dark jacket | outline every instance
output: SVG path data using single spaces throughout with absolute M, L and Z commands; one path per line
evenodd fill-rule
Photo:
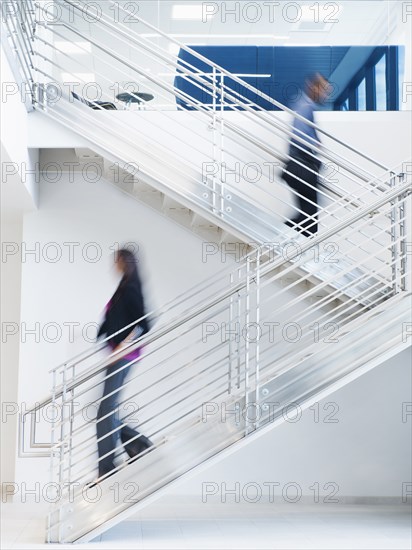
M 108 336 L 116 332 L 145 315 L 145 310 L 141 287 L 140 280 L 136 278 L 131 281 L 127 281 L 123 284 L 121 283 L 112 298 L 108 309 L 106 312 L 104 321 L 99 329 L 97 337 Z M 116 347 L 135 329 L 137 325 L 133 325 L 115 336 L 108 341 L 112 347 Z M 149 328 L 147 317 L 138 323 L 144 334 L 148 332 Z

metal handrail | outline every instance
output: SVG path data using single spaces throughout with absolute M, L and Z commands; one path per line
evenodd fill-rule
M 356 196 L 357 204 L 351 199 L 352 195 L 351 193 L 347 193 L 347 195 L 339 194 L 334 190 L 334 193 L 344 200 L 347 201 L 348 205 L 351 205 L 359 207 L 360 203 L 359 202 L 362 196 L 366 194 L 370 193 L 371 189 L 366 187 L 362 188 L 365 189 L 364 193 Z M 328 207 L 325 207 L 318 210 L 322 213 L 326 212 L 328 216 L 335 217 L 337 212 L 337 209 L 332 213 L 328 212 Z M 375 179 L 369 180 L 368 184 L 382 191 L 384 190 L 384 188 L 374 183 Z M 304 180 L 300 178 L 295 178 L 300 181 L 309 187 L 314 187 L 309 184 L 307 184 Z M 70 124 L 70 127 L 73 128 L 73 123 L 72 119 L 67 119 L 67 124 Z M 294 195 L 298 196 L 302 196 L 297 191 L 292 191 Z M 218 192 L 211 190 L 209 190 L 217 196 L 221 196 Z M 328 198 L 332 198 L 325 193 L 320 192 L 320 194 Z M 264 205 L 260 207 L 267 211 L 265 212 L 270 213 Z M 275 196 L 266 190 L 265 191 L 268 195 L 275 197 Z M 297 161 L 295 162 L 300 166 L 304 166 L 301 162 Z M 346 208 L 346 204 L 342 204 L 339 208 Z M 253 197 L 246 196 L 247 201 L 249 199 L 253 200 Z M 394 169 L 392 168 L 388 174 L 388 178 Z M 86 116 L 92 120 L 93 120 L 86 111 Z M 245 208 L 241 205 L 237 206 L 242 210 Z M 294 207 L 296 211 L 301 212 L 298 207 Z M 230 215 L 226 215 L 227 218 L 230 219 Z M 384 173 L 383 175 L 379 176 L 380 178 L 384 177 Z M 60 118 L 59 121 L 65 124 Z M 290 206 L 290 203 L 284 203 L 289 206 Z M 244 190 L 240 193 L 244 195 Z M 311 225 L 317 222 L 313 221 Z M 59 118 L 63 115 L 59 114 Z M 327 187 L 324 183 L 323 187 Z M 336 203 L 332 206 L 336 207 Z M 285 217 L 286 221 L 289 218 Z M 132 143 L 131 141 L 126 139 L 126 141 L 129 141 Z M 152 156 L 155 154 L 151 152 Z M 309 169 L 312 173 L 314 171 Z M 229 184 L 228 186 L 230 189 L 231 187 Z M 289 173 L 286 169 L 285 172 Z M 322 220 L 320 223 L 323 224 Z M 55 118 L 55 116 L 52 117 Z
M 376 186 L 374 182 L 375 177 L 373 180 L 369 180 L 368 183 L 368 185 L 373 185 L 377 187 L 378 189 L 382 190 L 386 189 L 378 185 Z M 332 190 L 334 194 L 339 196 L 339 195 L 346 200 L 346 197 L 347 199 L 349 203 L 349 194 L 348 197 L 343 196 L 340 192 L 340 195 L 336 190 L 336 188 L 333 188 Z M 268 149 L 266 149 L 262 143 L 255 143 L 255 145 L 256 145 L 262 149 L 265 149 L 266 152 L 273 153 Z M 323 183 L 323 186 L 328 188 L 331 189 L 327 184 Z M 47 41 L 43 41 L 46 43 L 50 46 L 53 46 L 49 43 L 47 43 Z M 300 163 L 297 163 L 302 166 L 304 166 Z M 101 109 L 101 107 L 97 106 L 97 107 Z M 379 176 L 382 177 L 382 176 L 383 175 Z
M 155 79 L 152 74 L 148 73 L 142 69 L 137 67 L 115 55 L 113 50 L 110 50 L 103 46 L 95 40 L 76 29 L 64 23 L 47 24 L 47 28 L 50 28 L 62 26 L 69 29 L 80 37 L 85 38 L 92 44 L 112 57 L 126 65 L 130 68 L 142 74 L 148 79 L 154 82 L 155 85 L 160 86 L 176 96 L 181 96 L 199 112 L 212 115 L 213 111 L 201 103 L 191 98 L 175 88 Z M 335 160 L 336 153 L 331 154 L 323 147 L 321 148 L 311 144 L 314 152 L 321 153 L 324 157 L 349 171 L 353 175 L 369 184 L 382 176 L 376 176 L 367 172 L 373 179 L 359 175 L 359 167 L 351 168 L 344 164 Z M 231 122 L 225 120 L 225 125 L 238 135 L 240 135 L 245 139 L 252 141 L 267 153 L 280 159 L 284 160 L 285 157 L 279 156 L 262 142 L 260 142 L 254 137 L 244 131 Z M 296 141 L 303 145 L 310 143 L 305 138 L 304 133 L 299 131 L 303 136 L 294 135 Z M 282 127 L 272 119 L 266 119 L 264 120 L 278 129 Z M 254 109 L 249 109 L 249 114 L 253 114 L 255 118 L 258 112 Z M 292 130 L 282 130 L 288 136 L 292 136 Z M 291 124 L 282 122 L 283 126 L 288 128 L 292 128 Z M 94 101 L 89 101 L 99 109 L 102 110 Z M 377 185 L 376 187 L 381 190 L 386 190 L 381 186 Z M 221 121 L 220 117 L 216 114 L 216 121 Z M 296 145 L 297 149 L 304 150 L 300 145 Z M 309 156 L 315 156 L 314 153 L 309 152 Z M 41 42 L 48 43 L 42 39 L 39 38 Z M 323 182 L 324 187 L 330 187 Z M 46 59 L 42 54 L 37 54 Z M 136 94 L 128 92 L 133 96 Z M 315 171 L 309 169 L 310 173 Z M 281 139 L 286 139 L 283 135 Z M 286 158 L 291 158 L 288 154 Z M 353 181 L 358 181 L 352 178 Z
M 235 76 L 225 69 L 187 46 L 171 37 L 139 16 L 139 21 L 165 38 L 166 38 L 195 57 L 218 70 L 221 73 L 227 76 L 250 91 L 255 93 L 267 101 L 278 107 L 280 109 L 294 116 L 303 121 L 334 141 L 354 152 L 383 169 L 387 170 L 386 166 L 359 151 L 343 141 L 338 139 L 313 123 L 312 123 L 300 115 L 297 115 L 293 110 L 288 108 L 279 102 Z M 135 14 L 121 6 L 118 7 L 130 16 L 134 16 Z M 78 9 L 82 9 L 78 5 L 75 5 L 71 0 L 62 0 Z M 114 0 L 108 0 L 112 5 L 115 4 Z
M 145 495 L 146 497 L 146 491 L 141 495 L 141 496 L 143 499 Z M 80 492 L 79 495 L 75 495 L 75 498 L 79 496 L 80 496 Z M 160 478 L 160 479 L 162 482 L 163 484 L 163 478 Z M 179 436 L 181 433 L 182 432 L 179 432 Z M 192 421 L 192 423 L 191 426 L 193 423 Z
M 359 174 L 357 173 L 358 178 L 359 176 Z M 159 84 L 158 81 L 157 84 Z M 302 141 L 305 142 L 305 140 Z M 335 192 L 337 191 L 335 190 L 334 190 Z M 82 36 L 84 36 L 83 34 Z M 195 51 L 194 53 L 196 53 Z M 271 122 L 270 120 L 269 122 Z M 261 143 L 260 145 L 262 145 Z M 66 24 L 66 26 L 67 26 L 67 25 Z M 73 30 L 73 29 L 72 28 L 72 30 Z M 79 34 L 80 34 L 80 33 L 79 32 Z M 146 76 L 147 76 L 147 75 L 146 74 Z M 243 97 L 243 96 L 242 95 L 242 97 Z M 255 115 L 255 112 L 254 113 Z M 298 137 L 298 139 L 299 139 L 299 138 Z M 370 185 L 370 182 L 369 183 Z
M 317 129 L 322 133 L 342 145 L 348 148 L 353 152 L 360 154 L 363 157 L 381 168 L 387 168 L 366 155 L 364 155 L 352 147 L 321 129 L 315 124 L 298 115 L 292 110 L 277 102 L 233 75 L 218 65 L 205 58 L 193 50 L 181 44 L 182 48 L 188 51 L 193 55 L 203 61 L 206 62 L 223 74 L 230 77 L 237 82 L 242 84 L 245 87 L 255 92 L 266 100 L 271 102 L 281 109 L 292 114 L 305 121 L 310 125 Z M 121 30 L 122 24 L 114 26 L 104 14 L 100 21 L 111 28 L 114 28 L 117 35 Z M 162 81 L 154 80 L 153 76 L 133 66 L 134 70 L 145 75 L 145 77 L 154 82 L 159 86 L 164 87 Z M 79 11 L 82 11 L 82 6 L 78 2 L 73 3 L 69 0 L 59 0 L 59 2 L 63 2 L 62 6 L 67 7 L 65 4 L 69 4 Z M 352 169 L 346 166 L 345 168 L 361 179 L 365 179 L 359 175 L 359 166 Z M 136 34 L 127 29 L 127 36 L 129 40 L 133 34 L 138 37 Z M 154 29 L 156 28 L 140 18 L 139 19 L 142 23 Z M 113 56 L 113 50 L 110 55 L 111 55 L 124 63 L 126 62 L 115 55 Z M 166 34 L 159 30 L 159 34 L 167 38 L 169 37 Z M 259 115 L 256 111 L 249 109 L 255 116 Z M 73 32 L 75 32 L 80 35 L 77 30 L 69 26 Z M 179 45 L 181 43 L 171 38 L 168 38 Z M 133 15 L 122 7 L 119 8 L 131 15 Z M 150 51 L 153 52 L 153 44 L 150 44 Z M 273 123 L 274 122 L 265 118 L 265 122 Z M 176 66 L 180 71 L 182 66 L 177 65 Z M 142 41 L 137 39 L 140 45 L 142 45 Z M 254 105 L 263 112 L 264 111 L 255 104 Z M 88 41 L 93 41 L 89 36 Z M 342 165 L 342 163 L 337 162 L 337 164 Z M 109 1 L 113 4 L 113 0 Z M 227 91 L 225 95 L 229 95 Z M 247 103 L 251 103 L 249 99 Z M 299 135 L 295 137 L 299 139 Z M 127 64 L 131 67 L 130 63 Z M 304 140 L 306 144 L 308 142 Z M 170 64 L 170 59 L 168 61 Z
M 324 241 L 327 237 L 326 235 L 323 239 L 320 239 L 317 243 L 317 239 L 311 239 L 310 244 L 310 246 L 306 249 L 308 250 L 313 246 L 315 246 L 320 242 Z M 127 352 L 128 348 L 124 348 L 121 352 L 125 355 Z M 56 392 L 54 398 L 61 396 L 62 394 L 57 393 L 56 395 Z M 66 387 L 64 391 L 70 391 L 66 385 Z M 38 408 L 38 405 L 36 404 L 35 410 L 39 409 Z M 287 258 L 289 259 L 285 261 L 289 262 L 292 258 Z M 99 371 L 95 371 L 95 374 L 97 374 L 97 372 L 101 372 L 101 370 Z M 337 230 L 338 232 L 339 230 L 339 225 Z M 92 355 L 95 351 L 94 349 L 94 352 L 90 354 Z M 31 411 L 27 411 L 28 414 Z M 98 348 L 101 349 L 102 346 Z M 137 344 L 134 346 L 137 347 Z M 397 242 L 400 240 L 398 239 L 399 240 L 395 242 Z M 373 162 L 372 159 L 371 162 Z M 246 284 L 248 283 L 243 283 Z M 305 141 L 304 139 L 303 141 Z M 374 204 L 376 204 L 375 202 Z M 336 229 L 335 227 L 334 229 Z M 301 253 L 300 251 L 299 253 Z M 138 322 L 137 320 L 136 322 Z M 123 328 L 122 330 L 124 330 Z M 120 330 L 119 332 L 121 332 Z M 134 347 L 133 349 L 135 349 Z M 102 368 L 104 368 L 103 366 Z M 55 370 L 54 368 L 53 370 Z M 373 213 L 373 210 L 372 211 Z
M 55 451 L 56 450 L 60 447 L 65 445 L 66 444 L 68 439 L 66 437 L 66 439 L 59 441 L 59 443 L 53 447 Z M 218 378 L 211 381 L 210 383 L 212 383 L 226 377 L 226 373 L 225 373 L 219 377 Z M 121 387 L 123 388 L 132 383 L 134 379 L 138 377 L 136 376 L 128 382 Z M 93 404 L 100 402 L 107 397 L 109 397 L 109 395 L 106 396 L 106 397 L 93 401 Z M 114 411 L 110 413 L 109 413 L 104 417 L 101 418 L 98 422 L 106 418 L 114 413 Z M 184 384 L 185 383 L 189 383 L 192 378 L 192 381 L 195 377 L 190 378 L 185 380 Z M 149 419 L 141 423 L 140 426 L 144 426 L 149 420 L 150 422 L 150 417 Z M 168 410 L 167 406 L 164 410 L 156 413 L 161 415 L 163 411 L 164 412 Z M 144 392 L 144 391 L 149 388 L 142 388 L 144 389 L 140 389 L 138 393 Z M 85 457 L 83 455 L 82 460 L 83 460 L 89 456 L 92 456 L 93 453 L 91 453 Z M 76 444 L 78 450 L 81 445 L 82 445 L 82 442 Z M 202 390 L 203 389 L 205 389 L 201 387 L 197 389 L 195 393 Z M 131 413 L 125 417 L 124 420 L 126 420 L 132 413 Z M 200 375 L 208 369 L 206 368 L 205 370 L 200 372 L 199 375 Z M 195 411 L 197 409 L 192 409 L 188 414 Z M 345 327 L 346 325 L 349 319 L 345 319 Z M 56 426 L 55 424 L 55 429 L 59 428 L 59 424 L 57 424 Z M 84 440 L 83 439 L 83 443 L 87 443 L 88 439 Z M 278 371 L 278 360 L 277 362 L 276 371 Z M 163 396 L 161 395 L 156 397 L 156 399 L 158 399 Z M 136 436 L 136 437 L 132 439 L 137 439 L 141 436 Z M 71 422 L 74 418 L 74 416 L 71 416 Z M 82 431 L 82 428 L 80 428 L 76 431 Z M 180 402 L 175 403 L 175 405 L 181 403 L 182 399 Z M 175 389 L 179 388 L 179 385 L 175 387 Z M 169 389 L 169 392 L 173 391 L 173 389 Z M 173 423 L 179 420 L 179 419 L 176 420 L 172 422 Z M 122 448 L 121 447 L 120 445 L 117 449 L 118 449 Z M 129 400 L 133 396 L 129 396 Z M 127 424 L 123 423 L 122 426 Z M 70 402 L 70 400 L 66 403 L 66 404 Z M 168 424 L 169 427 L 172 424 Z M 114 453 L 116 449 L 112 451 Z M 170 376 L 174 375 L 172 373 Z M 134 396 L 137 395 L 138 394 L 134 394 Z M 179 370 L 184 367 L 181 367 Z M 264 374 L 267 376 L 267 373 Z M 289 362 L 290 364 L 290 360 L 289 358 Z M 211 370 L 215 370 L 217 369 L 213 369 Z M 160 384 L 161 380 L 159 380 Z M 222 360 L 221 358 L 220 363 Z M 163 394 L 166 395 L 166 394 L 167 393 Z M 79 397 L 79 395 L 76 396 Z M 64 463 L 64 462 L 65 461 L 61 462 Z M 75 480 L 78 481 L 78 480 L 79 479 Z M 299 353 L 301 352 L 296 352 Z M 252 376 L 253 378 L 253 373 Z
M 332 191 L 336 196 L 336 193 L 339 197 L 339 192 L 338 194 L 335 187 Z M 370 185 L 376 185 L 372 182 L 374 181 L 369 180 L 368 183 Z M 378 189 L 382 190 L 385 188 L 382 188 L 378 183 L 377 187 Z M 323 186 L 328 188 L 331 189 L 330 186 L 324 184 Z M 260 146 L 262 149 L 263 145 L 262 143 L 261 143 L 256 145 Z M 236 129 L 236 130 L 239 135 L 238 129 Z M 306 140 L 302 140 L 303 143 Z M 230 128 L 230 125 L 226 125 L 229 126 Z M 75 30 L 74 32 L 76 32 Z M 380 177 L 382 177 L 381 175 Z M 354 179 L 353 181 L 355 181 Z M 304 183 L 306 183 L 305 181 Z M 314 221 L 313 223 L 315 223 Z M 348 199 L 349 201 L 349 198 Z
M 366 207 L 361 211 L 347 220 L 340 223 L 338 227 L 328 232 L 308 241 L 301 246 L 299 250 L 289 255 L 287 259 L 282 259 L 270 264 L 267 271 L 262 271 L 262 276 L 281 267 L 300 255 L 302 255 L 307 251 L 337 234 L 343 229 L 362 218 L 365 214 L 369 214 L 374 212 L 381 206 L 387 202 L 386 196 L 379 199 L 374 205 Z M 117 352 L 118 356 L 112 354 L 109 359 L 111 360 L 115 357 L 119 358 L 140 346 L 148 344 L 154 341 L 150 336 L 143 336 L 135 343 L 130 345 L 119 352 Z M 222 294 L 215 297 L 213 301 L 208 304 L 213 307 L 220 301 L 239 291 L 244 289 L 245 285 L 240 282 L 237 287 L 232 288 Z M 184 322 L 205 311 L 208 307 L 203 306 L 200 310 L 196 310 L 183 318 L 179 317 L 175 325 L 170 328 L 170 323 L 168 320 L 168 327 L 172 330 Z M 391 194 L 396 197 L 402 195 L 410 189 L 410 184 L 406 183 L 399 188 L 394 189 Z M 244 261 L 254 256 L 255 252 L 251 251 L 244 259 Z M 131 326 L 140 321 L 138 320 L 128 326 Z M 166 333 L 164 332 L 157 336 L 160 337 Z M 288 270 L 292 270 L 294 266 L 290 266 Z M 54 370 L 62 367 L 56 367 Z M 66 362 L 65 365 L 71 364 Z M 166 326 L 165 331 L 168 331 Z
M 336 276 L 335 274 L 331 274 L 331 276 L 323 282 L 318 284 L 313 288 L 300 293 L 298 297 L 284 305 L 277 308 L 277 313 L 282 311 L 291 305 L 305 299 L 309 298 L 321 289 L 326 287 Z M 340 288 L 329 294 L 324 298 L 319 300 L 316 306 L 308 306 L 306 310 L 301 311 L 300 318 L 301 319 L 305 311 L 315 311 L 321 308 L 327 303 L 336 299 L 336 295 L 342 292 L 342 288 Z M 288 268 L 280 273 L 276 273 L 272 278 L 267 278 L 263 284 L 262 282 L 262 289 L 271 284 L 288 273 L 292 271 L 294 266 L 289 266 Z M 280 295 L 288 291 L 309 277 L 309 275 L 307 275 L 283 287 L 282 290 L 278 291 L 274 296 L 278 299 Z M 366 272 L 362 275 L 361 279 L 356 282 L 357 286 L 365 278 L 377 277 L 378 272 L 373 271 L 372 274 Z M 337 275 L 341 277 L 349 272 L 354 267 L 349 264 Z M 371 252 L 368 257 L 363 257 L 363 261 L 367 260 L 375 257 L 375 253 Z M 386 262 L 379 268 L 383 270 L 389 266 Z M 154 353 L 153 349 L 143 357 L 147 357 Z M 361 309 L 365 307 L 369 307 L 369 305 L 361 306 L 360 304 L 357 309 Z M 399 236 L 396 242 L 400 243 L 403 237 Z M 354 285 L 353 281 L 346 283 L 346 286 Z M 386 231 L 384 228 L 379 236 L 383 236 Z M 371 287 L 383 284 L 378 281 Z M 340 307 L 345 307 L 349 302 L 344 302 Z M 364 220 L 363 224 L 369 224 L 369 220 Z M 214 315 L 224 310 L 219 310 L 214 312 Z M 109 375 L 102 380 L 103 381 L 113 375 Z M 185 324 L 187 320 L 183 320 L 181 324 Z M 358 226 L 353 230 L 358 232 Z M 367 292 L 370 287 L 369 287 L 362 292 Z M 186 331 L 190 331 L 192 327 L 189 327 Z M 322 265 L 318 269 L 323 270 Z M 136 362 L 141 361 L 140 357 Z M 135 361 L 130 361 L 130 365 Z M 80 397 L 78 393 L 76 397 Z M 392 260 L 393 263 L 396 260 Z M 386 284 L 390 284 L 387 281 Z M 236 320 L 235 316 L 234 320 Z
M 373 184 L 374 185 L 372 181 L 369 181 L 368 184 L 371 185 Z M 333 191 L 336 195 L 336 189 L 333 189 Z M 384 189 L 378 185 L 377 187 L 381 189 Z M 260 144 L 257 145 L 261 147 L 262 147 L 262 146 L 261 142 Z M 337 193 L 338 195 L 340 194 L 338 193 Z M 326 186 L 328 187 L 327 184 Z M 74 32 L 76 32 L 75 30 Z M 313 223 L 315 223 L 314 221 Z
M 333 216 L 331 217 L 335 217 L 336 213 L 336 209 L 333 213 L 334 214 L 328 214 Z M 321 212 L 327 211 L 327 207 L 324 208 L 320 210 L 323 211 Z M 375 185 L 372 180 L 371 182 L 370 180 L 369 184 L 371 185 Z M 346 199 L 347 198 L 342 195 L 341 196 L 346 200 Z M 351 195 L 348 195 L 348 202 L 349 200 L 349 196 Z M 360 198 L 359 196 L 358 199 Z M 301 181 L 303 181 L 302 179 Z M 242 206 L 241 208 L 243 208 Z
M 379 294 L 378 298 L 371 304 L 370 299 L 366 305 L 357 306 L 356 310 L 348 317 L 345 317 L 345 325 L 349 319 L 355 315 L 359 315 L 361 311 L 370 309 L 372 304 L 375 305 L 375 303 L 387 299 L 387 296 L 382 294 L 379 281 L 360 293 L 361 296 L 363 293 L 368 292 L 368 298 L 370 295 L 370 290 L 375 286 L 379 287 L 372 294 Z M 305 299 L 310 299 L 310 297 L 319 291 L 319 289 L 327 285 L 331 281 L 326 281 L 312 289 L 304 291 L 298 297 L 284 305 L 277 308 L 277 314 L 278 314 L 296 303 Z M 313 313 L 321 309 L 326 305 L 336 299 L 333 293 L 322 299 L 320 299 L 315 306 L 309 306 L 300 312 L 299 321 L 306 317 L 309 312 Z M 138 394 L 161 383 L 168 378 L 175 375 L 189 365 L 190 367 L 191 360 L 186 364 L 179 367 L 170 373 L 155 381 L 155 383 L 145 388 L 139 388 Z M 126 365 L 117 370 L 119 372 L 127 368 L 132 364 L 140 362 L 143 358 L 147 358 L 158 350 L 158 348 L 143 355 L 136 360 L 132 360 Z M 278 300 L 281 295 L 286 292 L 291 290 L 300 280 L 284 287 L 279 291 L 273 295 L 272 300 Z M 352 309 L 357 302 L 352 303 L 348 302 L 343 302 L 341 305 L 334 308 L 334 313 L 341 308 Z M 134 383 L 136 379 L 141 377 L 142 373 L 137 373 L 136 375 L 129 379 L 130 380 L 122 385 L 122 389 Z M 272 284 L 279 275 L 276 275 L 270 279 L 266 279 L 264 283 L 262 283 L 262 290 L 267 286 Z M 117 389 L 103 397 L 94 400 L 93 404 L 101 403 L 102 401 L 118 391 Z M 222 345 L 222 342 L 214 348 L 207 350 L 206 355 L 213 355 L 216 349 Z M 329 316 L 329 312 L 325 312 L 323 315 L 329 322 L 333 322 L 334 318 Z M 377 272 L 373 272 L 373 275 L 365 273 L 361 278 L 371 278 L 372 276 L 376 277 Z M 191 331 L 193 327 L 189 327 L 185 329 L 185 331 L 180 333 L 180 337 L 183 336 Z M 90 390 L 87 388 L 81 392 L 76 394 L 77 399 Z M 212 312 L 214 316 L 225 310 L 226 306 L 223 306 L 220 310 Z M 114 374 L 109 374 L 102 379 L 99 383 L 100 384 L 112 376 Z M 349 266 L 339 275 L 341 276 L 350 271 L 351 266 Z M 302 331 L 309 326 L 312 321 L 309 320 L 307 324 L 302 326 Z M 56 430 L 62 425 L 63 421 L 55 425 Z M 322 316 L 316 317 L 318 324 L 322 320 Z M 162 362 L 156 364 L 155 368 L 161 368 Z M 102 420 L 114 413 L 114 411 L 101 418 Z M 73 420 L 75 416 L 80 414 L 80 410 L 71 417 Z M 347 283 L 347 287 L 353 285 L 353 281 Z M 66 401 L 66 404 L 72 402 L 73 398 Z M 195 359 L 200 361 L 202 354 Z M 233 322 L 236 322 L 237 317 L 233 317 Z M 357 280 L 356 284 L 358 285 L 362 281 Z M 374 257 L 374 253 L 370 253 L 370 257 Z M 401 242 L 401 237 L 398 238 L 398 243 Z M 381 266 L 382 271 L 387 266 Z M 64 443 L 65 442 L 59 442 L 58 446 Z M 369 258 L 363 258 L 363 261 L 367 260 Z M 206 370 L 214 366 L 208 366 Z M 194 342 L 195 345 L 201 341 Z M 338 314 L 342 316 L 342 311 Z M 81 431 L 82 427 L 77 431 Z M 205 371 L 201 371 L 200 374 Z M 169 358 L 170 360 L 173 356 Z
M 108 364 L 120 359 L 135 349 L 152 343 L 161 338 L 181 325 L 210 309 L 222 301 L 242 290 L 247 286 L 245 282 L 234 283 L 232 287 L 220 293 L 211 300 L 197 307 L 183 317 L 179 317 L 173 321 L 168 321 L 167 325 L 150 334 L 145 335 L 116 352 L 112 352 L 106 360 L 93 371 L 85 375 L 81 375 L 79 379 L 67 385 L 66 391 L 70 391 L 104 371 Z M 262 268 L 260 275 L 262 277 L 290 262 L 290 261 L 345 229 L 369 214 L 374 212 L 387 203 L 395 199 L 411 192 L 411 184 L 407 182 L 389 191 L 372 204 L 365 207 L 323 234 L 318 235 L 302 244 L 301 250 L 291 253 L 288 259 L 279 259 Z M 33 407 L 25 411 L 25 416 L 51 403 L 53 398 L 49 397 L 39 402 Z M 56 399 L 62 395 L 63 390 L 59 389 L 55 391 Z M 67 361 L 63 366 L 70 366 L 71 361 Z M 254 251 L 247 256 L 253 258 Z M 92 356 L 96 350 L 87 356 Z M 55 367 L 54 371 L 62 367 Z M 123 332 L 124 328 L 119 331 Z

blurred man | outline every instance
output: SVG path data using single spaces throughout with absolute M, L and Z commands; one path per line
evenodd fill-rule
M 318 175 L 321 165 L 313 148 L 321 145 L 315 128 L 311 126 L 305 121 L 295 117 L 293 124 L 293 136 L 290 143 L 289 152 L 290 157 L 284 169 L 283 178 L 296 193 L 298 211 L 295 217 L 285 224 L 308 237 L 317 232 L 318 228 L 317 220 L 318 204 Z M 328 80 L 318 72 L 307 77 L 305 81 L 305 90 L 296 105 L 295 112 L 309 121 L 314 122 L 314 111 L 317 104 L 323 104 L 329 94 L 330 86 Z M 300 137 L 305 143 L 298 141 L 295 136 Z

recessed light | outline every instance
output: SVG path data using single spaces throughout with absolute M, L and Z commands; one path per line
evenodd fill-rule
M 60 41 L 56 41 L 54 46 L 60 50 L 65 53 L 72 54 L 82 54 L 91 53 L 91 43 L 86 41 L 80 42 Z
M 168 50 L 171 55 L 176 56 L 178 55 L 180 51 L 180 47 L 179 45 L 174 43 L 170 43 L 168 46 Z
M 196 20 L 200 21 L 204 20 L 204 8 L 203 4 L 191 5 L 187 5 L 175 4 L 172 9 L 172 19 L 179 20 Z M 212 19 L 210 13 L 207 17 L 208 20 Z
M 301 5 L 301 14 L 300 21 L 303 22 L 321 23 L 336 22 L 336 16 L 340 14 L 343 9 L 342 4 L 330 3 L 326 3 L 322 4 L 318 3 L 312 4 Z
M 95 74 L 91 73 L 71 73 L 63 72 L 62 74 L 62 78 L 64 82 L 74 82 L 91 83 L 95 83 Z
M 186 33 L 169 33 L 168 37 L 169 36 L 173 38 L 212 38 L 263 38 L 280 39 L 287 40 L 291 37 L 285 35 L 285 36 L 280 35 L 264 34 L 230 34 L 208 33 L 194 33 L 190 34 Z M 154 38 L 160 36 L 156 34 L 142 34 L 138 36 L 146 38 Z

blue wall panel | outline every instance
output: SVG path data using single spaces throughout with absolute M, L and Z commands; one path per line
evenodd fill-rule
M 318 71 L 333 82 L 335 95 L 330 100 L 326 108 L 339 108 L 338 103 L 334 104 L 337 99 L 342 100 L 342 94 L 353 76 L 366 67 L 372 52 L 378 49 L 386 52 L 387 47 L 341 46 L 297 47 L 274 46 L 190 46 L 194 50 L 231 73 L 271 75 L 265 78 L 247 77 L 239 77 L 276 101 L 292 108 L 295 101 L 300 97 L 306 75 Z M 209 90 L 203 86 L 197 87 L 189 80 L 176 76 L 175 83 L 177 88 L 203 104 L 212 104 L 212 96 Z M 276 106 L 229 78 L 225 78 L 225 85 L 249 99 L 265 110 L 277 110 Z M 188 62 L 201 71 L 211 72 L 210 66 L 181 49 L 178 63 L 183 66 Z M 184 100 L 178 99 L 177 102 L 180 108 L 191 108 Z M 392 67 L 390 78 L 392 86 L 398 74 Z M 391 108 L 395 108 L 396 90 L 390 96 L 395 98 L 391 103 Z M 219 93 L 216 101 L 219 106 L 221 98 Z M 231 102 L 225 98 L 225 103 Z

